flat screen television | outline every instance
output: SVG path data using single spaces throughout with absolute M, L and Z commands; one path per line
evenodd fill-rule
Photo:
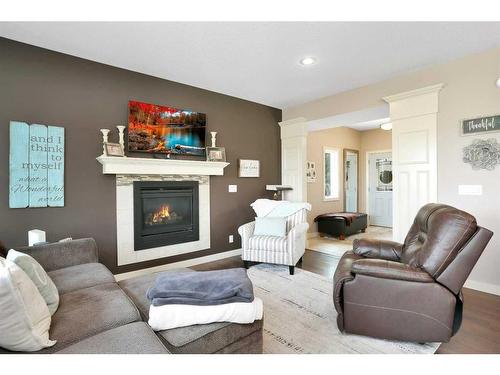
M 185 155 L 205 156 L 206 115 L 202 113 L 170 107 L 133 101 L 129 101 L 128 108 L 129 112 L 128 121 L 128 150 L 132 152 L 140 152 Z

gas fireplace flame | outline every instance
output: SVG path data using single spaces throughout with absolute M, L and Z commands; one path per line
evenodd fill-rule
M 164 221 L 165 219 L 169 219 L 170 217 L 169 206 L 167 205 L 162 205 L 157 211 L 153 213 L 152 220 L 151 218 L 152 223 L 160 223 Z

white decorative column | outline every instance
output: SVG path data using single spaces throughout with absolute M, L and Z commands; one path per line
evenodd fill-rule
M 282 184 L 292 186 L 293 190 L 284 192 L 284 199 L 292 201 L 298 201 L 307 202 L 306 160 L 307 158 L 307 122 L 305 118 L 296 118 L 279 123 L 281 131 L 281 162 Z
M 428 203 L 437 202 L 437 142 L 436 138 L 439 91 L 443 88 L 443 84 L 435 85 L 393 95 L 383 98 L 390 106 L 390 116 L 392 124 L 393 178 L 393 238 L 397 241 L 403 241 L 412 223 L 419 208 Z

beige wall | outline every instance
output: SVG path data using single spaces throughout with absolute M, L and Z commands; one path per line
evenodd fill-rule
M 439 83 L 446 84 L 439 96 L 438 131 L 437 135 L 438 145 L 438 200 L 465 210 L 475 215 L 480 224 L 492 230 L 496 233 L 470 276 L 470 286 L 500 293 L 500 196 L 498 192 L 500 187 L 500 165 L 493 171 L 475 171 L 462 161 L 462 148 L 478 138 L 494 138 L 500 141 L 500 132 L 485 135 L 462 137 L 459 130 L 459 120 L 480 115 L 500 114 L 500 89 L 496 88 L 495 82 L 500 76 L 500 48 L 479 54 L 471 56 L 445 64 L 435 66 L 368 86 L 363 87 L 299 106 L 283 110 L 284 120 L 300 116 L 310 120 L 358 110 L 383 104 L 382 97 Z M 458 196 L 458 184 L 479 184 L 483 186 L 483 196 Z
M 316 232 L 317 228 L 313 220 L 317 215 L 328 212 L 343 211 L 343 180 L 342 176 L 343 170 L 343 148 L 360 150 L 361 142 L 361 132 L 349 128 L 341 127 L 313 132 L 308 133 L 307 148 L 307 160 L 315 162 L 316 166 L 317 180 L 313 183 L 308 183 L 308 191 L 307 193 L 308 201 L 312 206 L 312 210 L 309 215 L 310 232 Z M 340 195 L 338 200 L 334 201 L 323 201 L 323 147 L 339 148 L 340 154 L 340 166 L 339 170 L 340 188 Z

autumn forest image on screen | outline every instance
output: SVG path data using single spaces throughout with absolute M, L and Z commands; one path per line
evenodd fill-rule
M 128 134 L 128 145 L 129 151 L 140 152 L 193 155 L 204 156 L 205 150 L 206 114 L 164 106 L 133 101 L 129 101 Z

